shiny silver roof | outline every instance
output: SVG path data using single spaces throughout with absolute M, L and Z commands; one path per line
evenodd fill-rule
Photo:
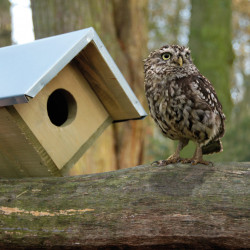
M 142 116 L 146 116 L 146 113 L 116 65 L 93 28 L 89 28 L 77 31 L 42 39 L 26 44 L 9 46 L 0 48 L 0 106 L 15 105 L 13 104 L 28 102 L 29 97 L 35 97 L 38 92 L 48 83 L 78 54 L 83 50 L 85 46 L 91 42 L 95 42 L 94 43 L 122 88 L 137 111 Z

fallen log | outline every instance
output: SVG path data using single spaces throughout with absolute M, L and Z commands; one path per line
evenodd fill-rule
M 179 164 L 162 167 L 142 166 L 111 172 L 83 176 L 43 178 L 15 179 L 0 179 L 0 249 L 14 248 L 33 249 L 39 248 L 68 249 L 165 249 L 250 249 L 250 224 L 249 220 L 250 210 L 249 182 L 250 163 L 217 163 L 213 166 L 199 165 L 195 166 Z

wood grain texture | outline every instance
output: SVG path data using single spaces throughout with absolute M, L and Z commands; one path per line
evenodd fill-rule
M 0 108 L 0 176 L 3 178 L 16 178 L 34 176 L 44 177 L 47 176 L 61 176 L 56 166 L 47 153 L 22 119 L 14 108 L 11 106 L 4 108 Z
M 73 64 L 68 64 L 59 74 L 38 93 L 36 97 L 26 104 L 21 104 L 15 105 L 15 108 L 25 122 L 55 163 L 60 170 L 76 153 L 79 149 L 97 130 L 109 116 L 108 112 L 105 109 L 90 87 L 88 83 L 84 78 L 77 67 Z M 63 125 L 58 127 L 51 123 L 47 111 L 47 101 L 49 96 L 57 89 L 63 89 L 71 93 L 75 100 L 77 105 L 77 109 L 75 118 L 69 125 L 65 126 Z
M 31 0 L 32 14 L 34 26 L 34 31 L 36 39 L 90 27 L 94 28 L 129 84 L 132 88 L 141 103 L 145 104 L 145 97 L 142 86 L 144 77 L 142 60 L 148 55 L 147 45 L 148 31 L 147 33 L 148 23 L 148 0 L 138 1 L 125 1 L 121 0 L 111 1 L 90 0 L 88 1 L 76 0 L 72 1 L 58 0 L 45 0 L 41 1 Z M 145 122 L 131 121 L 124 123 L 118 123 L 112 126 L 113 132 L 110 128 L 103 133 L 102 138 L 95 147 L 91 147 L 89 151 L 80 164 L 88 164 L 87 168 L 91 168 L 90 173 L 95 169 L 101 171 L 110 170 L 116 168 L 123 168 L 138 165 L 142 163 L 144 154 L 144 149 L 148 146 L 145 136 Z M 152 130 L 152 126 L 146 130 Z M 94 161 L 92 156 L 95 156 Z
M 162 167 L 142 166 L 106 173 L 74 177 L 10 180 L 0 180 L 0 249 L 10 247 L 68 249 L 95 249 L 99 247 L 103 249 L 226 249 L 250 249 L 250 234 L 249 209 L 250 205 L 249 186 L 250 163 L 218 163 L 213 166 L 207 166 L 199 165 L 195 166 L 178 164 Z
M 79 67 L 84 76 L 90 84 L 93 90 L 101 101 L 113 119 L 115 121 L 119 121 L 131 119 L 139 119 L 141 118 L 136 109 L 131 102 L 128 97 L 124 90 L 120 85 L 118 81 L 112 72 L 100 53 L 93 42 L 90 42 L 84 49 L 76 58 Z

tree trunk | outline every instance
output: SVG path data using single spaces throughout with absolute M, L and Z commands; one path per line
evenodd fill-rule
M 142 59 L 146 56 L 147 40 L 147 23 L 144 15 L 147 8 L 147 1 L 141 0 L 131 0 L 127 1 L 117 0 L 110 1 L 104 0 L 47 0 L 39 1 L 31 0 L 32 6 L 35 37 L 38 38 L 67 32 L 92 26 L 94 27 L 123 74 L 140 100 L 143 100 L 143 76 Z M 141 161 L 143 153 L 143 123 L 140 121 L 131 121 L 123 124 L 119 124 L 111 127 L 105 131 L 92 148 L 83 156 L 72 170 L 72 175 L 99 172 L 120 168 L 138 165 Z M 91 169 L 87 167 L 91 164 Z
M 209 79 L 216 89 L 219 99 L 222 103 L 227 118 L 229 118 L 232 108 L 232 103 L 230 91 L 231 83 L 231 77 L 232 65 L 234 57 L 231 43 L 232 39 L 231 18 L 232 13 L 230 0 L 192 0 L 191 22 L 190 33 L 190 47 L 192 51 L 192 55 L 195 63 L 201 72 L 203 74 Z
M 250 163 L 218 163 L 213 166 L 199 165 L 195 166 L 178 164 L 161 167 L 142 166 L 106 173 L 84 176 L 56 178 L 42 178 L 7 180 L 0 180 L 0 249 L 18 248 L 31 249 L 37 248 L 56 249 L 95 249 L 99 247 L 103 249 L 150 249 L 246 249 L 250 247 L 250 233 L 249 210 L 250 205 L 249 192 L 249 175 Z
M 0 47 L 6 46 L 11 44 L 11 21 L 10 8 L 10 4 L 8 0 L 1 0 L 0 3 Z
M 114 8 L 114 22 L 117 38 L 119 45 L 125 59 L 126 72 L 126 77 L 131 86 L 141 103 L 145 105 L 144 84 L 143 86 L 144 78 L 143 65 L 142 60 L 147 56 L 147 14 L 148 2 L 145 0 L 113 0 Z M 143 157 L 145 130 L 145 124 L 140 121 L 130 121 L 125 124 L 119 124 L 116 130 L 118 163 L 118 168 L 125 168 L 142 164 Z

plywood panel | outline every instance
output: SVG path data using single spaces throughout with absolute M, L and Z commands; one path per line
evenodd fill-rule
M 15 105 L 15 108 L 37 138 L 58 167 L 60 169 L 72 158 L 81 147 L 98 128 L 109 117 L 108 113 L 78 69 L 74 64 L 69 64 L 48 84 L 47 84 L 39 94 L 27 104 L 21 104 Z M 52 124 L 48 116 L 47 109 L 47 102 L 49 95 L 59 88 L 64 89 L 71 93 L 77 104 L 77 110 L 75 118 L 69 125 L 59 127 Z
M 114 75 L 100 53 L 93 42 L 89 43 L 75 59 L 78 63 L 79 67 L 97 95 L 112 117 L 116 121 L 132 119 L 141 119 L 142 117 L 138 112 Z
M 13 178 L 35 176 L 35 177 L 50 176 L 59 176 L 60 174 L 53 162 L 48 157 L 37 140 L 29 133 L 29 129 L 25 126 L 24 122 L 19 119 L 18 114 L 14 114 L 10 107 L 8 108 L 0 108 L 0 174 L 0 178 Z

